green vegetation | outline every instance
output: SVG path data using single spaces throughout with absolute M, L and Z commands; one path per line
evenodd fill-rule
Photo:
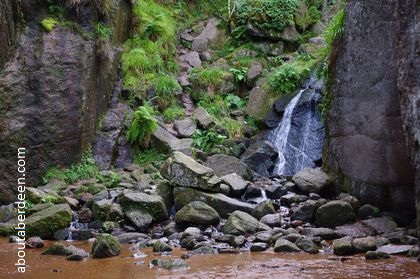
M 331 90 L 330 90 L 332 78 L 332 70 L 334 66 L 336 58 L 337 52 L 333 51 L 334 47 L 341 38 L 344 32 L 344 26 L 345 16 L 344 9 L 341 9 L 336 15 L 330 22 L 325 30 L 324 35 L 327 45 L 324 51 L 324 63 L 322 71 L 322 74 L 325 80 L 325 93 L 319 107 L 324 120 L 329 110 L 331 101 Z
M 237 109 L 245 106 L 246 105 L 246 101 L 242 99 L 238 96 L 233 94 L 228 94 L 224 99 L 224 105 L 229 109 Z
M 111 28 L 100 22 L 98 22 L 95 27 L 95 32 L 97 37 L 107 39 L 109 40 L 112 34 L 112 32 Z
M 175 97 L 177 93 L 183 91 L 177 80 L 172 76 L 162 75 L 158 75 L 154 81 L 155 85 L 155 93 L 157 98 L 157 102 L 158 108 L 162 111 L 174 104 L 176 100 Z
M 141 165 L 146 165 L 150 163 L 162 162 L 166 160 L 168 156 L 162 153 L 157 149 L 153 147 L 150 148 L 142 150 L 138 149 L 135 151 L 134 156 L 133 162 L 136 164 Z
M 243 129 L 244 127 L 243 122 L 240 121 L 229 117 L 223 117 L 220 121 L 220 125 L 227 131 L 229 138 L 239 138 L 243 136 Z
M 193 142 L 194 146 L 205 152 L 210 152 L 212 148 L 213 148 L 217 145 L 221 145 L 226 138 L 226 136 L 221 135 L 216 132 L 212 130 L 206 130 L 204 131 L 199 129 L 194 133 L 193 138 Z
M 325 52 L 326 55 L 330 54 L 333 46 L 336 41 L 341 38 L 344 32 L 344 24 L 345 16 L 344 9 L 341 9 L 332 19 L 328 25 L 324 33 L 324 37 L 326 41 L 327 45 Z
M 238 68 L 230 68 L 229 71 L 230 72 L 233 74 L 235 80 L 238 84 L 242 82 L 245 82 L 247 75 L 248 68 L 246 67 L 242 67 Z
M 179 119 L 185 116 L 185 114 L 184 109 L 177 105 L 173 105 L 169 107 L 163 112 L 163 115 L 165 123 L 171 123 L 175 120 Z
M 51 32 L 58 23 L 58 22 L 55 18 L 49 17 L 47 17 L 41 21 L 41 24 L 45 31 L 50 32 Z
M 302 82 L 307 78 L 308 78 L 314 66 L 318 63 L 318 59 L 314 58 L 310 55 L 306 54 L 300 54 L 294 62 L 290 64 L 286 63 L 277 68 L 268 78 L 268 84 L 271 91 L 275 93 L 283 94 L 287 94 L 292 93 L 301 86 Z
M 151 0 L 138 0 L 133 9 L 136 21 L 133 33 L 133 37 L 126 42 L 125 47 L 125 51 L 122 58 L 123 77 L 124 85 L 135 93 L 143 97 L 147 88 L 153 85 L 152 83 L 155 79 L 157 74 L 170 74 L 176 72 L 177 68 L 175 61 L 176 47 L 175 42 L 177 25 L 174 17 L 174 13 L 170 8 Z
M 204 68 L 206 69 L 198 68 L 194 68 L 189 75 L 189 80 L 191 81 L 193 90 L 196 93 L 202 91 L 208 92 L 209 94 L 213 94 L 218 92 L 225 78 L 232 74 L 224 70 L 217 68 Z M 192 95 L 192 97 L 198 100 L 200 99 L 200 96 Z
M 107 188 L 112 188 L 116 186 L 121 182 L 121 178 L 115 173 L 111 171 L 110 171 L 106 174 L 108 175 L 97 175 L 97 180 L 99 183 L 103 183 Z
M 237 10 L 234 16 L 236 29 L 239 30 L 245 30 L 248 24 L 251 24 L 255 27 L 266 32 L 281 31 L 285 28 L 293 24 L 293 16 L 295 11 L 298 6 L 298 0 L 239 0 L 237 3 Z
M 294 16 L 296 25 L 302 29 L 302 30 L 306 30 L 308 27 L 317 22 L 322 18 L 322 14 L 318 9 L 316 6 L 310 6 L 308 9 L 307 3 L 306 3 L 302 1 L 297 9 L 295 14 Z
M 99 173 L 99 169 L 95 163 L 93 157 L 92 152 L 89 148 L 83 155 L 81 160 L 79 163 L 71 165 L 70 168 L 62 170 L 55 167 L 49 169 L 42 179 L 44 183 L 48 183 L 52 179 L 58 179 L 62 180 L 68 184 L 70 184 L 82 179 L 95 178 Z
M 127 138 L 131 144 L 139 144 L 143 146 L 148 146 L 150 142 L 152 133 L 155 132 L 158 127 L 158 123 L 155 117 L 155 112 L 152 106 L 146 104 L 139 107 L 134 113 L 134 117 L 130 127 L 127 134 Z

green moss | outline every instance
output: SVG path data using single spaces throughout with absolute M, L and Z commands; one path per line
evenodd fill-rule
M 121 246 L 117 238 L 111 235 L 107 234 L 96 235 L 96 239 L 92 246 L 92 250 L 91 251 L 94 258 L 103 258 L 113 256 L 120 254 L 121 248 Z
M 41 22 L 41 24 L 45 31 L 50 32 L 51 32 L 58 23 L 58 21 L 56 19 L 49 17 L 44 19 Z
M 60 229 L 66 228 L 70 223 L 72 218 L 71 213 L 70 207 L 66 204 L 60 204 L 49 207 L 34 214 L 30 216 L 26 219 L 26 230 L 28 235 L 35 236 L 33 235 L 39 236 L 42 238 L 47 238 L 51 237 L 54 232 Z

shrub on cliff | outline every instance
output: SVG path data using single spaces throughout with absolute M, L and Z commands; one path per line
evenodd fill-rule
M 294 15 L 295 11 L 298 6 L 298 0 L 239 0 L 237 3 L 237 9 L 234 16 L 234 19 L 236 27 L 244 29 L 250 24 L 261 30 L 269 31 L 280 31 L 289 26 L 294 24 Z

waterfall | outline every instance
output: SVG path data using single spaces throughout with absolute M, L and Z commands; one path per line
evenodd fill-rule
M 272 131 L 272 135 L 270 138 L 270 140 L 274 145 L 277 149 L 279 153 L 278 161 L 273 172 L 275 174 L 282 174 L 286 161 L 286 160 L 283 154 L 285 148 L 287 143 L 287 140 L 291 126 L 291 118 L 293 111 L 299 100 L 304 89 L 303 89 L 292 99 L 286 108 L 281 124 L 277 128 Z
M 321 98 L 322 81 L 318 80 L 313 75 L 302 88 L 290 101 L 284 109 L 283 115 L 278 126 L 268 133 L 268 139 L 277 149 L 279 154 L 277 162 L 272 174 L 275 175 L 292 175 L 301 170 L 308 167 L 314 167 L 321 161 L 323 140 L 324 136 L 324 129 L 319 112 L 315 109 Z M 273 106 L 274 114 L 280 115 L 281 111 L 276 111 L 276 106 Z

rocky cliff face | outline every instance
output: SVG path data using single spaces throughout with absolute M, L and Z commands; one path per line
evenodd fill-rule
M 14 52 L 8 56 L 0 80 L 0 203 L 5 203 L 14 199 L 12 190 L 16 185 L 17 147 L 24 146 L 27 150 L 27 184 L 34 184 L 48 167 L 56 165 L 61 166 L 69 165 L 78 159 L 91 142 L 101 115 L 106 111 L 118 68 L 119 51 L 117 46 L 123 42 L 127 36 L 130 17 L 130 6 L 123 0 L 108 1 L 106 22 L 114 32 L 110 39 L 98 38 L 94 31 L 101 14 L 100 9 L 92 4 L 81 7 L 67 8 L 56 26 L 49 33 L 39 25 L 43 18 L 49 16 L 47 1 L 22 1 L 20 7 L 25 23 L 17 40 Z M 6 9 L 1 12 L 9 16 L 10 10 Z
M 398 63 L 398 87 L 400 95 L 400 103 L 404 130 L 406 134 L 406 140 L 409 147 L 409 151 L 411 155 L 411 161 L 415 171 L 416 199 L 417 220 L 418 228 L 420 227 L 420 80 L 419 82 L 420 73 L 420 5 L 419 1 L 411 0 L 398 1 L 398 10 L 397 17 L 399 30 L 398 35 L 397 61 Z M 417 232 L 420 236 L 420 231 Z
M 18 16 L 18 9 L 16 5 L 16 1 L 8 0 L 1 0 L 0 3 L 0 50 L 1 48 L 0 55 L 0 67 L 3 67 L 4 63 L 8 60 L 11 50 L 15 42 L 16 38 L 16 31 L 17 33 L 15 21 Z
M 396 212 L 408 222 L 414 217 L 414 195 L 415 171 L 412 158 L 418 155 L 418 88 L 415 84 L 418 71 L 415 67 L 415 38 L 413 29 L 415 22 L 415 1 L 385 1 L 381 0 L 369 1 L 354 0 L 347 3 L 345 9 L 346 14 L 344 35 L 336 50 L 339 54 L 333 69 L 332 96 L 331 107 L 327 120 L 326 160 L 331 173 L 335 174 L 340 183 L 365 203 L 371 203 Z M 414 139 L 417 132 L 417 148 Z

